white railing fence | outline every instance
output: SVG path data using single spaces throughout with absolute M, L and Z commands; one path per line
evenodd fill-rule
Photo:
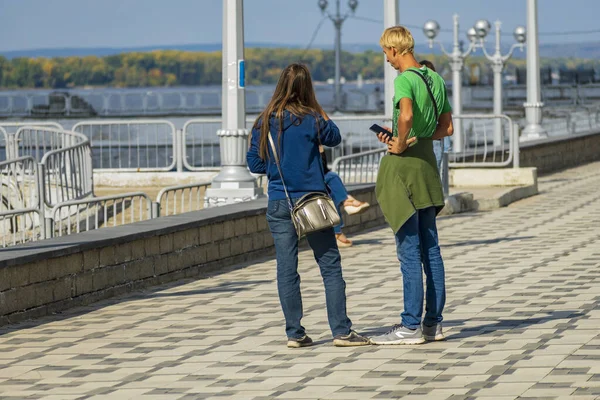
M 211 181 L 202 182 L 184 185 L 180 185 L 164 188 L 158 193 L 155 204 L 153 202 L 153 217 L 167 216 L 179 214 L 187 212 L 200 210 L 204 208 L 204 196 L 206 189 L 210 187 L 212 183 Z
M 62 202 L 75 200 L 84 198 L 93 194 L 93 175 L 91 161 L 91 149 L 88 141 L 86 141 L 71 147 L 52 151 L 45 154 L 41 161 L 43 169 L 44 196 L 45 204 L 50 207 Z
M 44 238 L 44 223 L 41 211 L 43 207 L 41 193 L 40 165 L 31 157 L 27 156 L 0 163 L 0 241 L 3 247 Z
M 6 130 L 1 126 L 0 127 L 0 161 L 5 161 L 13 158 L 15 157 L 8 153 L 11 148 L 10 141 L 9 143 L 10 138 Z
M 453 144 L 453 152 L 449 154 L 449 166 L 454 168 L 465 167 L 504 167 L 509 165 L 513 162 L 515 151 L 518 151 L 518 128 L 511 118 L 505 115 L 471 114 L 453 115 L 454 125 L 461 126 L 461 130 L 456 130 L 451 139 L 453 143 L 459 142 L 458 150 Z
M 355 154 L 339 157 L 335 159 L 332 165 L 331 170 L 337 173 L 346 185 L 355 184 L 375 183 L 381 158 L 388 152 L 386 147 L 378 149 L 371 150 Z
M 168 171 L 174 169 L 177 161 L 176 136 L 176 129 L 172 122 L 164 120 L 119 120 L 109 121 L 99 120 L 80 122 L 74 125 L 73 130 L 82 134 L 89 138 L 93 151 L 93 165 L 94 169 L 129 172 L 134 171 Z
M 52 207 L 50 215 L 46 222 L 48 237 L 54 237 L 84 232 L 105 227 L 114 227 L 150 219 L 152 218 L 152 202 L 146 194 L 141 192 L 135 192 L 114 196 L 106 196 L 87 199 L 63 202 Z
M 182 131 L 182 141 L 183 148 L 181 152 L 183 156 L 182 164 L 187 169 L 191 171 L 196 171 L 220 167 L 220 144 L 217 136 L 217 132 L 221 127 L 221 118 L 200 118 L 187 121 L 184 125 Z
M 14 145 L 15 151 L 14 153 L 16 157 L 26 156 L 30 156 L 39 162 L 44 156 L 48 152 L 66 148 L 82 143 L 88 142 L 85 137 L 63 129 L 51 128 L 36 126 L 23 126 L 18 129 L 14 135 Z

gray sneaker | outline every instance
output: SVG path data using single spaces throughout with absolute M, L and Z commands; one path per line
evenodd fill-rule
M 377 336 L 371 338 L 371 343 L 379 345 L 408 345 L 421 344 L 425 342 L 422 332 L 420 327 L 414 330 L 409 329 L 401 325 L 394 325 L 390 331 L 383 335 Z
M 305 335 L 301 338 L 288 338 L 287 347 L 290 348 L 298 348 L 311 346 L 313 345 L 313 341 L 312 340 L 309 336 Z
M 442 325 L 443 324 L 439 323 L 437 324 L 432 326 L 428 326 L 424 324 L 423 325 L 422 329 L 423 333 L 423 335 L 426 341 L 441 341 L 446 339 L 442 331 Z
M 371 343 L 369 339 L 365 337 L 360 335 L 356 332 L 352 330 L 348 335 L 338 335 L 334 337 L 333 342 L 334 346 L 339 347 L 346 347 L 361 346 L 370 345 Z

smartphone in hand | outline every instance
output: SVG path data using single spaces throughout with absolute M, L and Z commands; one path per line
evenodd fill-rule
M 389 139 L 392 139 L 393 135 L 390 131 L 384 128 L 379 125 L 375 124 L 373 124 L 369 129 L 377 134 L 382 133 L 385 135 L 387 135 Z

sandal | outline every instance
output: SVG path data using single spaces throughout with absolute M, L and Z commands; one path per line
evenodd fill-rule
M 366 210 L 371 205 L 367 202 L 362 202 L 349 196 L 347 200 L 344 203 L 344 209 L 348 215 L 353 215 L 358 214 Z M 345 204 L 348 203 L 350 204 Z
M 342 233 L 340 234 L 336 234 L 336 238 L 337 246 L 340 248 L 345 248 L 350 247 L 354 244 Z

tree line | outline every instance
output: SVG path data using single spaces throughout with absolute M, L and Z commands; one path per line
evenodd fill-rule
M 127 53 L 100 57 L 93 56 L 49 58 L 16 58 L 9 60 L 0 55 L 0 88 L 8 89 L 31 88 L 43 88 L 52 89 L 82 87 L 143 87 L 220 85 L 222 68 L 221 52 L 191 52 L 171 50 Z M 248 85 L 274 84 L 282 69 L 291 62 L 303 62 L 309 67 L 315 81 L 325 81 L 334 76 L 334 52 L 329 50 L 310 50 L 271 48 L 249 48 L 245 50 L 246 70 L 246 81 Z M 354 80 L 360 74 L 365 79 L 383 79 L 383 53 L 374 51 L 366 51 L 362 53 L 341 52 L 341 74 L 349 80 Z M 584 66 L 597 68 L 598 60 L 544 59 L 541 65 L 567 68 Z M 448 73 L 449 67 L 447 57 L 427 54 L 425 57 L 434 63 L 439 71 Z M 488 62 L 480 57 L 472 57 L 467 60 L 467 66 L 476 64 L 487 70 Z M 511 60 L 509 68 L 525 67 L 525 60 Z

